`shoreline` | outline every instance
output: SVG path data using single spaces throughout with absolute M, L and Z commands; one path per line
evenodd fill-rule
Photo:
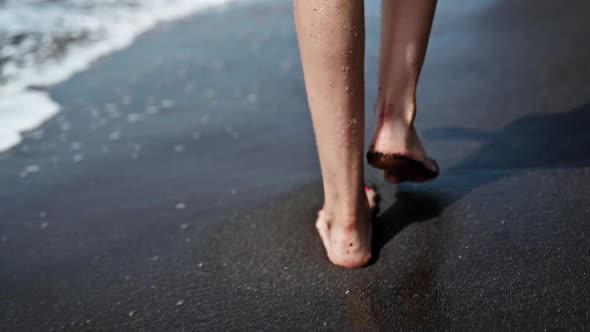
M 157 11 L 142 18 L 138 15 L 135 19 L 140 23 L 131 27 L 127 26 L 121 26 L 114 28 L 115 32 L 110 32 L 110 36 L 105 39 L 86 45 L 81 46 L 75 43 L 68 46 L 67 51 L 60 55 L 57 61 L 50 59 L 32 66 L 21 68 L 15 71 L 15 77 L 0 87 L 0 121 L 3 133 L 0 137 L 0 154 L 21 143 L 23 134 L 41 127 L 48 120 L 56 115 L 59 111 L 59 106 L 50 96 L 48 92 L 51 87 L 68 80 L 78 73 L 85 71 L 101 58 L 125 49 L 132 45 L 137 38 L 148 31 L 163 23 L 203 14 L 216 7 L 227 6 L 233 0 L 202 0 L 198 3 L 182 2 L 175 7 Z M 5 65 L 11 64 L 8 56 Z M 27 116 L 22 116 L 25 111 Z M 18 48 L 18 44 L 13 47 Z

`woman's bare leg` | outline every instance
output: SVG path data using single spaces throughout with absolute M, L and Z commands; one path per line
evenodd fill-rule
M 377 122 L 370 150 L 367 156 L 370 164 L 383 170 L 387 179 L 395 183 L 406 181 L 426 181 L 438 176 L 438 165 L 428 157 L 414 127 L 414 121 L 416 113 L 416 89 L 427 47 L 437 0 L 382 0 L 381 43 L 379 73 L 379 92 L 376 106 Z
M 364 120 L 364 0 L 333 0 L 329 1 L 295 0 L 295 18 L 308 100 L 315 132 L 323 180 L 324 196 L 324 206 L 319 212 L 316 224 L 330 261 L 337 265 L 350 268 L 360 267 L 366 264 L 371 256 L 371 227 L 369 202 L 364 190 L 363 173 Z

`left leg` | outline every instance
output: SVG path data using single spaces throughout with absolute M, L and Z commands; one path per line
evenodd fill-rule
M 329 260 L 334 264 L 349 268 L 356 268 L 365 265 L 371 257 L 371 201 L 374 197 L 364 189 L 363 176 L 364 116 L 364 0 L 333 0 L 329 1 L 295 0 L 295 19 L 308 100 L 317 143 L 324 190 L 324 204 L 318 215 L 316 226 L 325 247 Z

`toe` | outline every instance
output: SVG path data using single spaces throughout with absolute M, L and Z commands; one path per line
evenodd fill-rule
M 424 166 L 429 170 L 434 173 L 438 173 L 439 172 L 439 168 L 437 163 L 436 161 L 432 159 L 427 157 L 425 161 L 424 162 Z
M 379 198 L 377 191 L 371 186 L 365 185 L 364 189 L 369 205 L 370 210 L 374 210 L 377 206 Z

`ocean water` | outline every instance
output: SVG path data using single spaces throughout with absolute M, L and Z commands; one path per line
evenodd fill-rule
M 232 0 L 0 0 L 0 152 L 18 144 L 21 140 L 21 133 L 34 129 L 59 111 L 59 105 L 52 101 L 43 88 L 64 81 L 76 73 L 85 69 L 97 58 L 130 45 L 136 36 L 152 27 L 159 22 L 179 18 L 203 10 L 230 2 Z

